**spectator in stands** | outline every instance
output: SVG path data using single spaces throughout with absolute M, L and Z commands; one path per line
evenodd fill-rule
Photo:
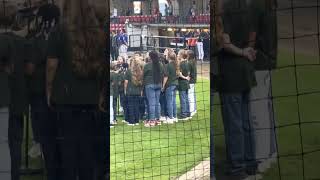
M 131 16 L 133 14 L 131 9 L 132 8 L 128 7 L 125 14 L 127 15 L 125 16 Z
M 167 4 L 165 4 L 165 16 L 169 16 L 169 8 Z
M 171 1 L 172 0 L 167 0 L 168 4 L 168 15 L 171 16 L 173 15 L 173 5 Z

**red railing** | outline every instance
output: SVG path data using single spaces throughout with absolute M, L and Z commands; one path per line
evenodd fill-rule
M 210 22 L 210 15 L 208 14 L 199 14 L 201 15 L 184 17 L 178 16 L 164 16 L 160 18 L 158 15 L 142 15 L 124 16 L 111 17 L 113 23 L 115 23 L 124 24 L 127 20 L 131 23 L 185 23 L 204 24 L 209 24 Z

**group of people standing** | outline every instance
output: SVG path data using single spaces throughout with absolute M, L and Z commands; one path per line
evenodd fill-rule
M 171 124 L 178 122 L 178 118 L 181 120 L 188 120 L 197 112 L 196 107 L 195 84 L 197 80 L 197 74 L 196 59 L 193 50 L 180 50 L 177 55 L 172 49 L 166 49 L 163 55 L 156 51 L 151 51 L 143 55 L 138 53 L 126 60 L 119 55 L 118 61 L 114 61 L 111 67 L 110 75 L 111 79 L 111 92 L 110 105 L 113 116 L 110 116 L 110 122 L 111 126 L 117 123 L 118 113 L 119 109 L 118 100 L 120 97 L 120 106 L 123 109 L 124 117 L 123 121 L 133 126 L 138 125 L 140 120 L 144 120 L 144 126 L 151 127 L 162 124 L 160 122 Z M 179 92 L 180 104 L 180 116 L 178 116 L 177 110 L 176 97 L 177 91 Z
M 92 180 L 105 179 L 108 172 L 107 155 L 107 124 L 103 116 L 107 84 L 106 80 L 108 75 L 107 66 L 104 51 L 106 44 L 103 29 L 105 6 L 101 7 L 86 0 L 62 0 L 59 7 L 45 1 L 19 9 L 22 3 L 14 1 L 4 1 L 0 6 L 1 19 L 0 24 L 1 29 L 0 40 L 0 138 L 0 180 L 19 180 L 22 154 L 23 131 L 26 127 L 24 120 L 31 108 L 32 127 L 34 140 L 40 144 L 45 166 L 44 174 L 48 180 Z M 101 1 L 99 5 L 103 5 L 106 1 Z
M 277 32 L 276 1 L 271 0 L 255 1 L 244 1 L 216 0 L 214 24 L 216 40 L 216 51 L 218 63 L 218 77 L 214 83 L 217 85 L 221 98 L 226 148 L 227 160 L 227 174 L 230 178 L 243 179 L 248 176 L 256 175 L 265 171 L 275 159 L 277 154 L 274 113 L 272 100 L 271 73 L 272 69 L 276 68 L 277 50 Z

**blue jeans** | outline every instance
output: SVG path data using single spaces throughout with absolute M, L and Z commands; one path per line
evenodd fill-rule
M 160 94 L 160 98 L 161 112 L 161 116 L 165 117 L 166 116 L 168 115 L 166 105 L 167 107 L 167 103 L 166 100 L 167 102 L 165 92 L 161 92 Z
M 175 85 L 171 85 L 173 86 L 169 86 L 166 90 L 165 92 L 167 107 L 166 105 L 167 109 L 167 112 L 168 116 L 170 119 L 175 118 L 176 118 L 177 115 L 176 110 L 176 87 Z
M 227 154 L 227 160 L 230 166 L 229 173 L 231 174 L 235 174 L 242 171 L 247 168 L 256 168 L 257 164 L 255 158 L 255 140 L 253 130 L 253 125 L 249 118 L 249 110 L 248 106 L 249 100 L 249 92 L 244 92 L 240 93 L 221 93 L 222 107 L 222 112 L 225 134 L 225 138 Z
M 184 91 L 179 91 L 180 100 L 181 116 L 184 117 L 190 117 L 190 112 L 188 94 L 188 90 Z
M 148 100 L 148 104 L 149 110 L 148 109 L 149 115 L 149 120 L 153 120 L 160 119 L 160 111 L 161 113 L 160 105 L 160 101 L 161 85 L 159 84 L 150 84 L 145 87 L 146 91 L 146 95 Z

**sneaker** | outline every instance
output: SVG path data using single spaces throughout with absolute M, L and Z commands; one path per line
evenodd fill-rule
M 152 127 L 156 126 L 156 121 L 154 120 L 150 120 L 149 123 L 150 127 Z
M 128 126 L 135 126 L 135 124 L 131 123 L 127 123 Z
M 110 125 L 110 128 L 114 128 L 114 126 L 112 125 Z
M 191 113 L 191 116 L 193 116 L 198 112 L 196 111 L 195 111 Z
M 179 118 L 179 120 L 184 121 L 186 121 L 190 119 L 190 117 L 182 116 Z
M 144 123 L 145 128 L 146 127 L 150 127 L 150 124 L 148 120 L 145 120 Z
M 159 120 L 155 120 L 155 125 L 161 125 L 161 121 Z
M 135 123 L 136 126 L 141 125 L 139 123 Z
M 169 123 L 167 124 L 174 124 L 174 118 L 168 118 L 167 122 Z
M 178 122 L 178 118 L 174 117 L 176 118 L 173 118 L 173 122 Z
M 162 116 L 160 117 L 160 121 L 166 121 L 168 119 L 166 117 Z
M 125 120 L 122 120 L 123 123 L 129 123 Z

